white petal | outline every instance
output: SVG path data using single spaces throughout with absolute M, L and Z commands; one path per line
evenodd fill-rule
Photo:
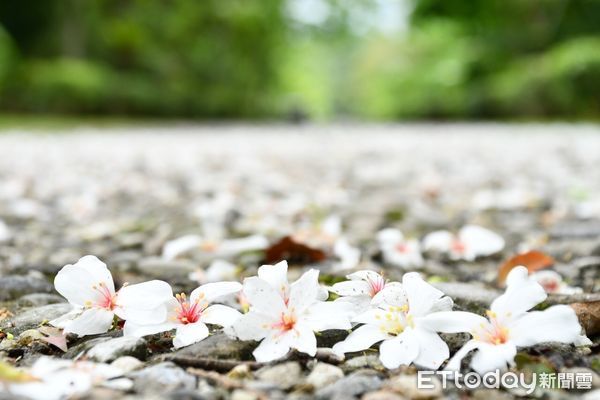
M 210 306 L 203 311 L 200 318 L 202 322 L 212 324 L 219 325 L 225 327 L 232 326 L 242 315 L 240 312 L 231 307 L 226 306 L 224 305 L 216 304 Z
M 454 241 L 454 235 L 448 231 L 443 230 L 430 233 L 424 237 L 423 242 L 423 249 L 426 251 L 431 251 L 446 252 L 450 250 L 452 242 Z
M 278 321 L 271 316 L 251 311 L 248 313 L 243 315 L 234 323 L 233 328 L 236 335 L 240 340 L 259 340 L 264 338 L 270 334 L 272 330 L 271 327 L 278 322 Z
M 103 296 L 99 290 L 93 289 L 101 283 L 105 284 L 110 293 L 114 293 L 114 285 L 112 277 L 105 264 L 93 256 L 85 256 L 79 260 L 76 264 L 64 266 L 57 274 L 54 281 L 56 290 L 72 304 L 79 306 L 85 306 L 88 301 L 95 303 L 101 300 Z
M 289 339 L 285 336 L 287 335 L 283 335 L 279 337 L 267 336 L 253 352 L 255 359 L 259 362 L 268 362 L 279 359 L 283 357 L 289 352 L 290 348 Z
M 316 302 L 301 314 L 301 319 L 315 331 L 321 331 L 329 329 L 350 329 L 351 327 L 350 319 L 354 315 L 355 307 L 352 303 L 346 302 Z
M 112 325 L 114 314 L 108 310 L 100 308 L 93 308 L 89 309 L 86 309 L 83 313 L 66 324 L 64 330 L 65 333 L 73 333 L 80 336 L 99 334 L 107 332 Z
M 429 314 L 424 317 L 419 318 L 419 325 L 425 329 L 437 332 L 452 333 L 467 332 L 471 332 L 474 328 L 478 327 L 482 324 L 488 324 L 488 320 L 481 316 L 473 313 L 461 311 L 442 311 Z
M 300 278 L 291 285 L 288 307 L 295 308 L 296 312 L 300 313 L 316 302 L 320 290 L 320 286 L 318 282 L 319 271 L 315 269 L 311 269 L 303 274 Z
M 193 323 L 184 325 L 180 325 L 177 327 L 176 334 L 175 338 L 173 340 L 173 344 L 175 348 L 179 348 L 190 345 L 194 343 L 198 342 L 204 339 L 209 335 L 209 331 L 206 325 L 202 322 Z
M 531 346 L 535 344 L 549 341 L 553 341 L 567 343 L 573 343 L 577 341 L 581 332 L 581 328 L 574 310 L 570 307 L 565 305 L 555 305 L 543 311 L 538 311 L 528 312 L 514 322 L 509 329 L 510 340 L 514 342 L 517 346 Z
M 320 301 L 326 301 L 329 297 L 329 292 L 327 288 L 325 286 L 321 285 L 320 284 L 319 289 L 317 295 L 317 300 Z
M 267 282 L 257 277 L 251 277 L 244 280 L 243 289 L 243 293 L 251 307 L 267 314 L 279 316 L 286 308 L 283 300 L 278 291 Z
M 260 250 L 265 249 L 269 244 L 268 240 L 264 236 L 258 235 L 247 236 L 249 237 L 224 240 L 220 245 L 217 252 L 222 256 L 230 256 L 238 254 L 249 251 Z
M 337 283 L 332 286 L 330 290 L 335 293 L 341 296 L 347 296 L 370 295 L 370 287 L 368 283 L 364 281 L 352 280 Z
M 168 260 L 172 260 L 185 253 L 195 248 L 199 248 L 203 240 L 201 236 L 195 235 L 188 235 L 169 241 L 165 244 L 163 248 L 162 255 L 163 259 Z
M 173 294 L 171 286 L 166 282 L 158 280 L 149 281 L 125 286 L 118 291 L 117 296 L 117 305 L 124 310 L 125 314 L 128 314 L 128 311 L 134 312 L 137 310 L 151 310 L 155 309 L 163 304 L 173 298 Z
M 60 328 L 64 328 L 68 323 L 81 314 L 84 310 L 85 309 L 78 307 L 76 307 L 72 309 L 72 310 L 65 314 L 57 318 L 50 321 L 49 322 L 50 325 Z
M 479 351 L 473 355 L 471 366 L 478 374 L 482 375 L 488 372 L 493 371 L 498 369 L 505 370 L 508 364 L 512 365 L 514 363 L 513 359 L 516 354 L 516 347 L 513 343 L 509 342 L 501 345 L 494 345 L 486 343 L 481 343 L 479 346 Z
M 493 301 L 490 308 L 500 316 L 510 314 L 516 317 L 520 314 L 525 312 L 546 299 L 547 295 L 542 286 L 533 279 L 528 276 L 528 272 L 525 267 L 519 266 L 512 269 L 509 273 L 506 280 L 507 286 L 505 293 Z
M 294 329 L 286 333 L 291 336 L 290 341 L 290 346 L 300 352 L 305 353 L 314 358 L 317 348 L 317 342 L 316 337 L 312 329 L 308 326 L 304 325 L 300 323 L 296 323 Z
M 440 338 L 438 334 L 421 329 L 414 329 L 414 335 L 418 343 L 419 351 L 418 355 L 413 362 L 417 365 L 430 370 L 437 370 L 444 361 L 448 359 L 449 355 L 449 349 L 446 343 Z
M 391 228 L 388 228 L 381 230 L 377 233 L 376 238 L 380 245 L 385 244 L 397 244 L 403 240 L 403 235 L 401 231 L 397 229 Z
M 469 340 L 457 351 L 447 364 L 444 369 L 451 371 L 459 371 L 461 366 L 461 362 L 464 357 L 471 351 L 478 348 L 482 343 L 478 341 L 473 340 Z
M 372 302 L 375 306 L 376 305 L 384 303 L 391 306 L 396 306 L 400 307 L 408 305 L 408 301 L 407 294 L 402 285 L 398 282 L 388 282 L 382 290 L 373 297 Z
M 393 369 L 397 368 L 401 365 L 410 365 L 418 355 L 418 343 L 414 335 L 411 331 L 406 331 L 392 339 L 383 341 L 380 346 L 380 360 L 385 367 L 389 369 Z
M 208 283 L 199 287 L 193 291 L 190 296 L 190 301 L 195 301 L 199 298 L 210 303 L 222 297 L 238 292 L 242 289 L 242 285 L 238 282 L 215 282 L 211 283 Z
M 445 296 L 435 302 L 431 309 L 429 311 L 430 313 L 444 311 L 451 311 L 454 305 L 452 298 Z
M 479 226 L 471 225 L 467 225 L 462 228 L 459 233 L 459 238 L 461 242 L 465 243 L 466 247 L 477 256 L 485 256 L 497 253 L 503 249 L 505 245 L 505 242 L 503 238 L 497 234 L 489 230 Z
M 286 295 L 289 289 L 287 274 L 288 270 L 288 266 L 287 261 L 284 260 L 274 265 L 263 265 L 259 267 L 257 275 L 261 279 L 267 282 L 274 288 L 279 291 L 282 297 Z
M 421 316 L 425 315 L 430 311 L 440 298 L 445 294 L 423 280 L 419 274 L 415 272 L 409 272 L 404 275 L 402 285 L 407 295 L 410 313 L 414 316 Z
M 352 332 L 344 341 L 337 343 L 333 346 L 333 351 L 337 354 L 341 356 L 345 353 L 364 350 L 369 348 L 376 343 L 391 338 L 391 336 L 381 331 L 377 325 L 363 325 Z
M 382 276 L 378 273 L 374 271 L 368 270 L 362 270 L 354 272 L 348 275 L 347 276 L 348 279 L 353 280 L 371 281 L 375 282 L 381 280 Z
M 353 317 L 351 321 L 357 323 L 369 324 L 378 325 L 380 322 L 383 315 L 385 311 L 379 308 L 371 308 L 362 313 L 357 315 Z
M 130 321 L 126 321 L 123 328 L 123 334 L 126 336 L 131 336 L 140 337 L 168 331 L 175 329 L 179 324 L 167 322 L 161 324 L 147 325 L 138 325 Z
M 153 309 L 146 310 L 140 309 L 115 309 L 114 311 L 117 316 L 122 319 L 136 324 L 145 325 L 152 325 L 161 323 L 167 320 L 168 312 L 167 306 L 168 302 Z M 176 301 L 173 297 L 172 299 Z

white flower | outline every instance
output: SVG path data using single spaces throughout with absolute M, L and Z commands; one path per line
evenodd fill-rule
M 336 240 L 334 245 L 333 252 L 336 257 L 339 261 L 336 262 L 333 267 L 334 270 L 349 270 L 355 268 L 360 262 L 361 253 L 359 248 L 351 246 L 345 238 L 340 238 Z
M 374 343 L 382 342 L 380 346 L 380 360 L 385 367 L 391 369 L 414 363 L 424 368 L 437 369 L 449 355 L 448 345 L 433 331 L 422 326 L 423 319 L 430 313 L 442 310 L 450 310 L 453 304 L 451 299 L 447 297 L 440 291 L 427 283 L 415 272 L 404 274 L 402 285 L 393 285 L 390 289 L 383 292 L 384 300 L 375 307 L 355 317 L 352 321 L 364 324 L 351 333 L 344 341 L 336 344 L 332 349 L 338 354 L 359 351 L 370 348 Z
M 350 302 L 355 305 L 357 313 L 365 312 L 372 304 L 378 304 L 383 301 L 385 292 L 392 289 L 396 286 L 401 285 L 397 282 L 386 282 L 384 278 L 376 272 L 367 270 L 361 270 L 345 276 L 350 280 L 336 283 L 328 289 L 340 297 L 334 301 L 345 301 Z
M 505 293 L 494 300 L 487 314 L 487 319 L 479 315 L 467 312 L 442 312 L 431 314 L 426 318 L 425 325 L 430 329 L 446 333 L 468 332 L 473 336 L 453 357 L 445 368 L 449 370 L 458 370 L 462 359 L 471 350 L 478 349 L 471 362 L 471 367 L 480 374 L 497 369 L 506 369 L 507 365 L 514 365 L 514 358 L 518 347 L 528 347 L 542 342 L 553 341 L 568 343 L 582 343 L 581 328 L 573 308 L 563 305 L 553 306 L 543 311 L 527 311 L 544 300 L 547 296 L 542 286 L 529 276 L 526 267 L 519 266 L 511 270 L 507 278 L 507 287 Z
M 116 292 L 112 276 L 105 264 L 96 257 L 88 255 L 83 257 L 74 265 L 66 265 L 58 272 L 54 282 L 56 290 L 74 307 L 71 312 L 50 322 L 54 326 L 63 328 L 65 333 L 73 333 L 80 336 L 98 334 L 108 331 L 112 325 L 115 315 L 124 320 L 130 320 L 140 323 L 155 323 L 165 316 L 161 314 L 161 307 L 165 300 L 173 295 L 168 283 L 156 280 L 133 285 L 125 286 Z
M 233 327 L 238 338 L 242 340 L 263 340 L 253 353 L 257 361 L 266 362 L 278 359 L 284 356 L 292 349 L 314 356 L 317 346 L 314 332 L 329 329 L 350 329 L 349 316 L 352 310 L 349 303 L 330 302 L 318 301 L 321 289 L 318 282 L 318 270 L 310 269 L 291 285 L 287 285 L 287 279 L 280 275 L 283 270 L 280 264 L 262 270 L 262 275 L 272 280 L 269 282 L 259 277 L 251 277 L 244 280 L 243 292 L 250 304 L 250 311 L 239 319 Z M 276 282 L 282 283 L 278 286 L 272 284 Z
M 262 250 L 268 247 L 268 241 L 264 236 L 256 235 L 240 238 L 220 240 L 205 238 L 198 235 L 186 235 L 170 241 L 163 245 L 162 258 L 166 260 L 172 260 L 180 256 L 193 250 L 200 250 L 215 257 L 230 257 L 247 251 Z
M 204 283 L 217 282 L 225 280 L 232 280 L 236 278 L 238 269 L 236 265 L 221 259 L 217 259 L 212 261 L 208 268 L 205 270 L 199 269 L 189 274 L 188 276 L 190 280 L 200 283 Z
M 192 291 L 189 300 L 185 294 L 179 294 L 165 302 L 164 307 L 165 311 L 163 319 L 152 324 L 142 324 L 132 321 L 126 321 L 124 328 L 124 335 L 143 336 L 176 329 L 176 335 L 173 342 L 175 348 L 187 346 L 205 339 L 210 334 L 206 323 L 229 327 L 242 315 L 236 309 L 220 304 L 209 305 L 220 298 L 241 291 L 242 285 L 237 282 L 216 282 L 205 284 Z
M 257 273 L 258 277 L 271 285 L 280 295 L 286 304 L 289 300 L 291 286 L 288 281 L 287 275 L 288 269 L 288 264 L 286 260 L 284 260 L 274 265 L 263 265 L 259 267 Z M 319 287 L 317 297 L 318 300 L 327 300 L 328 296 L 328 290 L 320 286 Z
M 83 395 L 94 386 L 109 386 L 118 383 L 120 388 L 130 389 L 132 385 L 131 380 L 124 378 L 119 378 L 123 372 L 119 369 L 113 366 L 85 361 L 77 361 L 58 359 L 42 356 L 36 360 L 33 365 L 27 372 L 32 379 L 24 382 L 6 384 L 6 390 L 12 394 L 36 400 L 59 400 Z
M 576 287 L 572 287 L 566 284 L 563 280 L 561 275 L 554 271 L 550 270 L 540 270 L 529 275 L 538 282 L 544 289 L 546 293 L 565 294 L 572 294 L 581 293 L 583 289 Z
M 422 256 L 419 242 L 416 240 L 405 240 L 404 236 L 399 230 L 391 228 L 386 228 L 377 233 L 377 240 L 385 262 L 391 265 L 406 268 L 412 267 L 417 268 L 422 267 L 424 262 Z
M 503 238 L 497 234 L 487 229 L 473 225 L 468 225 L 461 228 L 457 236 L 448 231 L 436 231 L 426 235 L 423 241 L 423 249 L 426 251 L 436 251 L 448 254 L 451 259 L 471 261 L 478 257 L 492 255 L 501 251 L 505 247 L 505 242 Z

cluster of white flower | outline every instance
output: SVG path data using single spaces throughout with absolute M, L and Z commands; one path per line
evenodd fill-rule
M 450 355 L 449 348 L 437 332 L 468 332 L 473 336 L 446 365 L 446 369 L 459 369 L 462 358 L 471 350 L 478 349 L 470 366 L 480 373 L 511 365 L 517 349 L 547 341 L 581 344 L 587 342 L 572 307 L 557 305 L 541 311 L 529 311 L 547 297 L 541 285 L 522 267 L 516 267 L 508 275 L 506 292 L 492 303 L 486 317 L 462 311 L 452 311 L 453 301 L 442 292 L 426 282 L 415 272 L 406 273 L 401 282 L 386 282 L 382 276 L 372 271 L 359 271 L 349 275 L 347 280 L 326 288 L 318 284 L 319 270 L 310 269 L 294 282 L 289 284 L 287 262 L 260 266 L 257 276 L 245 278 L 243 284 L 236 282 L 217 282 L 205 284 L 192 291 L 189 298 L 184 294 L 174 296 L 169 283 L 156 280 L 123 287 L 116 292 L 111 274 L 106 265 L 94 256 L 85 256 L 73 265 L 64 266 L 55 278 L 55 287 L 73 306 L 73 311 L 50 323 L 67 331 L 81 336 L 103 333 L 110 330 L 117 318 L 124 320 L 123 335 L 143 336 L 176 329 L 173 345 L 178 348 L 203 340 L 210 334 L 206 324 L 222 326 L 226 334 L 239 339 L 262 341 L 252 354 L 261 363 L 283 358 L 292 349 L 314 356 L 317 350 L 316 332 L 332 329 L 354 330 L 343 340 L 332 347 L 337 355 L 364 350 L 380 342 L 379 351 L 381 362 L 389 369 L 413 363 L 421 368 L 438 369 Z M 249 307 L 241 307 L 246 313 L 216 302 L 227 302 L 231 297 L 244 299 Z M 328 301 L 330 291 L 338 296 L 334 301 Z

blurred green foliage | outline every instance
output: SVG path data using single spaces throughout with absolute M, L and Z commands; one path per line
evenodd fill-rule
M 368 17 L 388 0 L 317 0 L 324 11 L 320 20 L 306 22 L 290 16 L 290 3 L 297 0 L 28 0 L 8 0 L 0 2 L 0 109 L 6 112 L 25 112 L 193 118 L 306 118 L 321 119 L 346 117 L 382 120 L 415 119 L 547 118 L 560 119 L 598 119 L 600 111 L 600 0 L 403 0 L 388 1 L 411 8 L 408 30 L 382 30 Z M 317 15 L 317 9 L 309 10 L 309 17 Z

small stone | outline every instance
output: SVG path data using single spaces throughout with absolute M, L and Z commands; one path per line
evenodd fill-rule
M 252 352 L 256 346 L 255 342 L 235 340 L 220 332 L 210 336 L 199 342 L 178 350 L 167 356 L 170 359 L 175 359 L 179 356 L 189 357 L 234 360 L 254 360 Z
M 302 370 L 298 362 L 286 362 L 284 363 L 273 366 L 264 367 L 256 372 L 256 375 L 259 380 L 273 384 L 282 389 L 289 389 L 298 384 L 302 381 Z
M 128 373 L 141 368 L 144 364 L 136 358 L 131 356 L 121 356 L 114 360 L 111 365 L 119 369 L 124 373 Z
M 234 379 L 245 379 L 250 378 L 252 377 L 252 373 L 248 365 L 246 364 L 240 364 L 230 370 L 227 376 Z
M 402 400 L 405 398 L 393 392 L 392 392 L 384 390 L 378 390 L 380 391 L 376 391 L 368 393 L 362 396 L 361 400 Z
M 93 346 L 87 353 L 90 358 L 100 362 L 109 362 L 115 360 L 121 356 L 133 356 L 140 359 L 144 359 L 147 355 L 147 349 L 146 342 L 143 338 L 139 338 L 131 336 L 121 336 L 123 337 L 113 338 Z
M 129 376 L 134 379 L 134 388 L 137 392 L 144 393 L 161 393 L 170 392 L 181 389 L 194 389 L 196 386 L 196 378 L 170 362 L 163 362 L 132 373 Z
M 388 389 L 401 394 L 411 399 L 425 399 L 434 398 L 442 395 L 442 386 L 440 380 L 435 376 L 431 376 L 430 384 L 433 385 L 433 388 L 427 389 L 418 387 L 418 380 L 417 375 L 400 375 L 389 380 L 385 386 Z
M 17 300 L 17 305 L 21 307 L 37 307 L 46 305 L 51 304 L 64 303 L 67 301 L 62 297 L 54 294 L 42 293 L 31 293 L 33 294 L 28 294 L 21 297 Z
M 53 290 L 53 286 L 46 280 L 38 277 L 26 275 L 8 275 L 10 276 L 0 277 L 0 301 L 13 300 L 27 294 L 38 293 L 51 293 Z
M 510 400 L 514 398 L 511 394 L 499 390 L 489 389 L 476 389 L 472 394 L 473 400 Z
M 28 329 L 36 328 L 42 323 L 59 317 L 67 313 L 72 310 L 72 306 L 67 303 L 57 303 L 30 309 L 0 323 L 0 329 L 11 332 L 16 335 Z
M 369 368 L 381 370 L 385 369 L 383 365 L 379 359 L 379 356 L 375 354 L 368 354 L 350 358 L 340 367 L 346 372 L 350 372 L 355 371 L 359 369 L 365 368 Z
M 259 394 L 255 392 L 239 389 L 235 389 L 237 390 L 234 390 L 231 396 L 231 400 L 259 400 L 260 398 Z
M 338 367 L 326 363 L 318 362 L 315 366 L 307 378 L 306 382 L 311 385 L 316 389 L 319 389 L 331 384 L 344 377 L 343 371 Z
M 314 394 L 317 399 L 348 399 L 357 397 L 367 392 L 377 390 L 381 387 L 382 383 L 381 379 L 376 374 L 366 373 L 371 371 L 358 371 L 338 380 L 334 383 L 319 390 Z

